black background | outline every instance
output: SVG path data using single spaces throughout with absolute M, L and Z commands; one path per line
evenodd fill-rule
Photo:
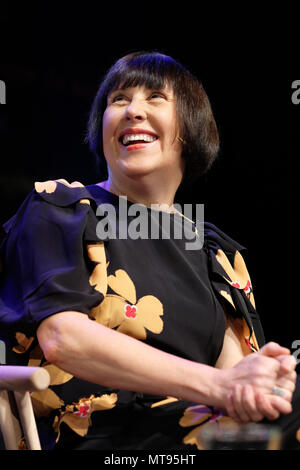
M 221 136 L 221 152 L 218 161 L 206 178 L 178 195 L 178 203 L 205 203 L 205 218 L 216 225 L 248 248 L 246 259 L 254 287 L 257 306 L 261 316 L 267 340 L 274 340 L 290 348 L 295 340 L 300 340 L 298 226 L 298 179 L 300 148 L 299 128 L 300 106 L 292 103 L 292 82 L 300 78 L 299 56 L 300 50 L 298 14 L 294 5 L 272 6 L 263 11 L 261 6 L 243 4 L 233 7 L 210 3 L 210 8 L 203 2 L 114 2 L 51 3 L 33 2 L 23 5 L 10 3 L 10 12 L 3 4 L 0 21 L 1 35 L 0 79 L 6 82 L 7 103 L 0 106 L 0 146 L 1 164 L 0 187 L 1 204 L 0 223 L 10 218 L 33 186 L 34 181 L 62 178 L 87 184 L 98 182 L 93 157 L 83 141 L 88 113 L 99 83 L 110 65 L 121 56 L 136 50 L 157 50 L 172 56 L 188 67 L 202 82 L 210 98 Z

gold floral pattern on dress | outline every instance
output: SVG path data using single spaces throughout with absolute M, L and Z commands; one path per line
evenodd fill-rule
M 39 392 L 34 392 L 31 396 L 34 412 L 36 417 L 41 417 L 48 416 L 52 411 L 57 410 L 60 414 L 55 416 L 53 424 L 54 431 L 58 433 L 56 441 L 60 439 L 60 426 L 63 421 L 76 433 L 82 436 L 86 435 L 91 424 L 90 416 L 94 411 L 111 409 L 115 406 L 117 399 L 116 393 L 109 394 L 104 394 L 98 397 L 92 395 L 88 398 L 81 399 L 76 403 L 66 405 L 62 399 L 50 388 Z M 41 366 L 46 369 L 50 376 L 50 386 L 61 385 L 71 380 L 74 376 L 49 363 L 45 363 Z
M 235 253 L 233 265 L 230 262 L 223 250 L 219 249 L 216 255 L 216 259 L 229 277 L 223 276 L 227 283 L 233 287 L 244 291 L 254 308 L 255 308 L 255 303 L 251 281 L 245 262 L 239 251 Z M 254 331 L 250 332 L 250 330 L 245 319 L 242 319 L 244 334 L 243 339 L 250 350 L 254 352 L 258 350 L 259 346 Z M 236 311 L 236 307 L 230 292 L 222 288 L 219 293 Z M 226 312 L 225 305 L 224 308 Z
M 87 247 L 87 252 L 89 259 L 95 263 L 97 263 L 89 279 L 90 285 L 94 287 L 97 291 L 101 293 L 105 296 L 107 289 L 107 265 L 105 251 L 104 242 L 98 242 L 100 243 L 88 244 Z
M 177 401 L 180 399 L 173 397 L 167 396 L 166 399 L 161 400 L 157 402 L 154 402 L 151 406 L 151 408 L 155 408 L 156 407 L 166 405 Z
M 224 270 L 230 279 L 224 276 L 224 279 L 233 287 L 243 290 L 248 297 L 250 301 L 255 309 L 255 304 L 252 287 L 250 276 L 243 258 L 239 251 L 235 253 L 233 265 L 230 262 L 223 250 L 218 249 L 216 256 L 217 260 Z
M 35 182 L 34 185 L 36 192 L 41 193 L 45 190 L 47 194 L 51 194 L 51 193 L 55 192 L 57 185 L 58 184 L 54 181 L 50 180 L 49 181 L 41 182 Z
M 50 412 L 56 409 L 60 409 L 65 404 L 52 389 L 49 388 L 39 392 L 35 392 L 31 395 L 33 407 L 35 413 L 37 417 L 48 416 Z M 46 369 L 50 376 L 50 386 L 59 385 L 63 384 L 71 380 L 73 376 L 54 365 L 46 362 L 41 366 Z
M 232 297 L 228 292 L 224 290 L 220 290 L 219 292 L 222 297 L 224 297 L 232 306 L 236 311 L 236 307 L 233 301 Z
M 103 325 L 138 339 L 146 340 L 146 329 L 157 334 L 161 333 L 163 329 L 163 322 L 161 318 L 163 314 L 163 305 L 157 298 L 151 295 L 144 296 L 137 300 L 135 286 L 127 273 L 123 270 L 119 269 L 112 275 L 108 276 L 107 281 L 109 287 L 119 295 L 111 294 L 107 294 L 101 304 L 91 310 L 90 317 Z
M 37 417 L 48 416 L 52 410 L 61 408 L 65 403 L 49 388 L 45 390 L 31 393 L 31 396 L 34 412 Z M 43 357 L 43 353 L 38 343 L 30 352 L 28 366 L 31 367 L 42 367 L 46 369 L 50 376 L 50 386 L 64 383 L 71 379 L 73 376 L 65 372 L 53 365 L 46 362 L 41 366 L 41 364 Z M 16 338 L 19 344 L 12 349 L 19 354 L 25 353 L 28 350 L 32 343 L 31 338 L 27 338 L 25 334 L 19 332 L 16 334 Z
M 75 181 L 71 183 L 64 179 L 59 179 L 57 180 L 51 180 L 43 182 L 35 182 L 34 185 L 35 189 L 38 193 L 42 193 L 44 190 L 48 194 L 54 193 L 57 188 L 57 182 L 58 182 L 70 188 L 83 188 L 84 186 L 82 183 Z M 90 205 L 90 201 L 89 200 L 84 198 L 79 201 L 80 203 L 84 203 Z
M 194 427 L 183 439 L 184 444 L 196 445 L 199 450 L 203 450 L 204 446 L 200 434 L 200 430 L 208 426 L 218 427 L 224 423 L 232 423 L 233 421 L 231 418 L 224 416 L 220 410 L 215 410 L 214 408 L 205 406 L 206 405 L 197 404 L 197 405 L 189 407 L 185 410 L 184 414 L 179 422 L 180 426 L 185 427 Z
M 49 388 L 40 392 L 34 392 L 31 396 L 33 408 L 35 416 L 39 418 L 48 416 L 54 410 L 58 410 L 64 406 L 64 401 L 60 399 L 58 395 L 52 390 Z
M 60 416 L 56 416 L 53 424 L 54 430 L 58 433 L 57 440 L 58 441 L 60 437 L 60 426 L 64 421 L 77 435 L 84 436 L 87 434 L 88 430 L 92 423 L 91 420 L 91 414 L 95 411 L 109 410 L 115 407 L 117 399 L 117 394 L 113 393 L 109 394 L 104 394 L 98 398 L 92 395 L 88 398 L 81 398 L 78 403 L 66 406 L 65 411 L 61 412 Z
M 20 332 L 16 332 L 15 337 L 18 344 L 12 348 L 13 351 L 18 354 L 23 354 L 29 349 L 32 344 L 34 340 L 34 337 L 30 337 L 28 338 L 24 333 Z

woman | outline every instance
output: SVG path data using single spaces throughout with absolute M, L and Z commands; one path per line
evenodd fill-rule
M 115 63 L 102 82 L 91 110 L 87 138 L 91 148 L 108 170 L 107 179 L 98 184 L 85 187 L 60 180 L 37 184 L 14 218 L 5 225 L 6 237 L 3 243 L 4 274 L 1 286 L 1 321 L 3 334 L 10 340 L 11 362 L 45 366 L 51 375 L 50 389 L 32 396 L 44 447 L 59 449 L 180 449 L 202 448 L 197 436 L 198 426 L 231 420 L 242 422 L 282 419 L 289 416 L 296 378 L 296 362 L 287 349 L 273 343 L 264 344 L 263 332 L 255 308 L 250 278 L 240 252 L 244 248 L 211 224 L 204 224 L 204 245 L 202 249 L 186 250 L 187 238 L 199 236 L 193 222 L 184 218 L 188 228 L 181 238 L 163 236 L 165 228 L 162 217 L 168 214 L 174 231 L 181 218 L 173 204 L 177 187 L 206 172 L 218 154 L 218 133 L 208 99 L 200 83 L 176 61 L 161 53 L 132 53 Z M 101 225 L 110 209 L 114 209 L 119 223 L 123 222 L 119 206 L 127 195 L 127 236 L 121 236 L 120 226 L 113 227 L 117 237 L 105 237 Z M 144 210 L 143 224 L 155 223 L 160 237 L 129 237 L 129 225 L 137 220 L 132 209 Z M 151 211 L 151 204 L 164 205 L 162 210 Z M 293 429 L 293 446 L 297 440 Z

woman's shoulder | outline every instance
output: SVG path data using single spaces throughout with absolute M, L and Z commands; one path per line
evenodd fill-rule
M 75 181 L 71 183 L 64 179 L 60 179 L 56 180 L 50 180 L 42 182 L 35 182 L 32 194 L 33 198 L 38 195 L 38 199 L 57 206 L 64 207 L 71 205 L 78 202 L 88 204 L 94 203 L 96 205 L 103 203 L 108 203 L 116 204 L 119 198 L 96 184 L 84 185 L 81 182 Z
M 35 182 L 34 187 L 33 193 L 37 194 L 45 201 L 51 204 L 57 205 L 62 207 L 70 205 L 79 202 L 89 204 L 93 198 L 90 193 L 85 186 L 81 183 L 77 181 L 70 183 L 64 179 L 60 179 L 56 180 L 50 180 L 43 182 Z
M 18 229 L 18 232 L 23 231 L 36 229 L 38 225 L 53 221 L 58 223 L 60 222 L 67 224 L 68 215 L 72 217 L 72 210 L 75 211 L 78 203 L 82 209 L 82 217 L 85 212 L 89 211 L 91 204 L 95 203 L 94 199 L 84 185 L 78 182 L 69 183 L 64 179 L 33 183 L 34 187 L 24 200 L 15 214 L 7 221 L 2 225 L 2 238 L 5 238 L 14 229 Z
M 225 253 L 230 255 L 238 251 L 246 250 L 245 247 L 214 224 L 205 221 L 203 226 L 204 228 L 204 235 L 205 245 L 216 251 L 221 248 Z

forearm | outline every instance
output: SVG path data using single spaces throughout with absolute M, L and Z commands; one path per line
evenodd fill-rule
M 121 333 L 114 331 L 88 319 L 85 315 L 75 312 L 65 312 L 53 316 L 43 322 L 38 331 L 38 338 L 47 360 L 77 377 L 112 388 L 128 390 L 164 396 L 171 396 L 189 401 L 199 402 L 204 404 L 218 406 L 222 404 L 222 391 L 221 380 L 222 372 L 212 367 L 190 361 L 170 354 L 152 347 L 140 341 Z

